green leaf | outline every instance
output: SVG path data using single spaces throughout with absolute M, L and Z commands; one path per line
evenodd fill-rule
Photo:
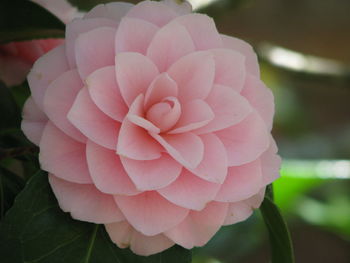
M 182 248 L 175 246 L 161 253 L 148 257 L 137 256 L 127 249 L 119 249 L 110 239 L 103 226 L 74 220 L 60 209 L 48 183 L 47 175 L 42 172 L 37 172 L 29 181 L 25 188 L 17 197 L 14 205 L 8 212 L 4 218 L 0 226 L 0 252 L 2 263 L 105 263 L 187 263 L 191 262 L 191 252 Z
M 20 115 L 20 111 L 11 93 L 10 89 L 0 82 L 0 131 L 11 128 L 19 128 L 20 126 L 20 122 L 21 118 Z
M 27 0 L 2 0 L 0 6 L 0 43 L 4 43 L 14 41 L 28 40 L 42 38 L 54 38 L 63 37 L 65 26 L 59 19 L 42 7 L 34 3 Z
M 294 256 L 293 249 L 290 236 L 287 225 L 282 216 L 278 208 L 269 197 L 265 196 L 265 198 L 260 208 L 265 224 L 268 230 L 270 242 L 271 250 L 271 263 L 294 263 Z

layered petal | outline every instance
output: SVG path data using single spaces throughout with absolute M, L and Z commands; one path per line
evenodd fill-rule
M 117 81 L 119 85 L 122 97 L 129 106 L 139 94 L 144 94 L 151 83 L 154 79 L 159 73 L 158 69 L 150 59 L 138 53 L 130 52 L 124 52 L 126 53 L 121 53 L 116 56 L 116 69 Z
M 203 209 L 208 203 L 214 199 L 221 186 L 220 184 L 212 183 L 201 179 L 197 176 L 193 174 L 188 170 L 184 169 L 179 177 L 172 183 L 170 185 L 158 190 L 159 193 L 165 198 L 171 202 L 182 207 L 190 209 L 199 211 Z
M 69 136 L 81 142 L 86 142 L 86 137 L 75 127 L 68 121 L 67 116 L 68 113 L 73 104 L 74 100 L 78 93 L 83 87 L 83 84 L 79 76 L 78 72 L 74 69 L 66 72 L 61 75 L 55 80 L 50 84 L 46 91 L 44 99 L 44 108 L 45 112 L 51 121 L 59 128 Z
M 69 70 L 68 63 L 65 54 L 65 46 L 61 45 L 47 53 L 36 61 L 33 66 L 33 67 L 28 76 L 28 81 L 31 91 L 32 97 L 39 109 L 44 110 L 43 103 L 45 92 L 50 83 L 59 76 L 63 73 Z
M 205 99 L 211 91 L 213 85 L 215 74 L 215 64 L 212 55 L 208 52 L 199 51 L 201 52 L 194 52 L 188 55 L 181 58 L 177 61 L 169 68 L 168 73 L 172 79 L 174 79 L 178 86 L 179 95 L 178 95 L 179 99 L 183 102 L 195 99 Z
M 65 134 L 56 127 L 50 122 L 48 122 L 44 130 L 40 143 L 40 152 L 39 157 L 41 168 L 53 174 L 58 177 L 71 182 L 84 184 L 92 182 L 87 166 L 86 159 L 85 144 L 76 141 Z
M 157 66 L 160 72 L 164 72 L 175 62 L 180 58 L 194 51 L 195 49 L 192 39 L 185 27 L 177 23 L 169 23 L 158 31 L 153 38 L 151 43 L 147 50 L 147 55 Z
M 129 247 L 135 253 L 139 255 L 146 256 L 154 254 L 162 251 L 174 245 L 174 242 L 169 239 L 162 234 L 160 234 L 153 236 L 146 236 L 137 231 L 125 221 L 121 221 L 123 222 L 119 222 L 105 225 L 107 231 L 112 241 L 118 245 L 118 247 L 123 248 Z
M 134 5 L 130 3 L 122 2 L 111 2 L 113 3 L 101 4 L 100 4 L 96 6 L 87 13 L 84 15 L 84 19 L 97 18 L 106 18 L 119 22 L 122 18 Z
M 172 229 L 165 232 L 165 235 L 178 244 L 188 249 L 190 249 L 196 246 L 202 246 L 206 244 L 214 235 L 218 231 L 225 219 L 227 211 L 228 205 L 229 204 L 216 202 L 210 202 L 204 209 L 200 211 L 191 211 L 184 221 Z
M 130 224 L 138 231 L 147 236 L 154 236 L 174 227 L 182 221 L 187 215 L 189 211 L 186 209 L 175 205 L 165 199 L 155 191 L 148 191 L 135 196 L 131 196 L 127 197 L 118 195 L 114 196 L 116 202 Z
M 281 166 L 281 158 L 277 153 L 277 147 L 272 137 L 270 139 L 270 145 L 268 149 L 262 154 L 260 158 L 261 162 L 263 179 L 264 184 L 267 185 L 271 183 L 278 178 L 279 178 L 280 175 L 279 171 Z
M 227 202 L 237 202 L 248 198 L 252 196 L 260 190 L 263 186 L 263 181 L 261 165 L 260 159 L 255 161 L 244 165 L 239 166 L 229 167 L 228 172 L 226 179 L 223 184 L 215 199 L 216 201 Z
M 48 119 L 44 113 L 38 107 L 35 103 L 32 97 L 29 97 L 25 103 L 23 108 L 22 117 L 21 128 L 28 139 L 32 142 L 37 145 L 39 145 L 42 135 L 42 133 L 48 120 Z
M 248 117 L 238 124 L 230 127 L 226 129 L 216 132 L 217 135 L 223 143 L 226 149 L 228 158 L 228 162 L 229 166 L 235 166 L 244 164 L 252 161 L 258 158 L 269 146 L 270 142 L 269 140 L 270 136 L 262 119 L 256 112 L 252 112 Z
M 89 140 L 88 141 L 86 147 L 86 154 L 87 162 L 89 170 L 92 180 L 97 188 L 102 192 L 108 194 L 130 195 L 134 195 L 139 193 L 132 181 L 131 181 L 122 164 L 118 155 L 113 151 L 100 146 Z
M 112 196 L 104 194 L 99 191 L 91 184 L 78 184 L 69 182 L 61 179 L 51 174 L 49 177 L 49 182 L 61 208 L 65 212 L 70 212 L 71 216 L 75 219 L 99 224 L 102 223 L 107 223 L 116 222 L 124 220 L 124 216 L 123 215 L 115 203 Z
M 145 55 L 148 47 L 155 34 L 160 28 L 149 22 L 136 18 L 124 17 L 121 21 L 118 28 L 116 35 L 115 44 L 115 49 L 116 53 L 125 52 L 137 52 Z
M 151 160 L 135 160 L 124 157 L 121 157 L 121 161 L 128 175 L 140 191 L 148 191 L 162 188 L 172 183 L 181 174 L 182 166 L 167 154 L 163 153 L 159 159 Z
M 122 97 L 120 92 L 119 87 L 116 81 L 115 66 L 107 66 L 99 69 L 92 73 L 86 80 L 86 84 L 90 94 L 91 98 L 98 108 L 103 112 L 113 119 L 122 122 L 128 110 L 128 109 Z
M 97 107 L 91 99 L 89 92 L 87 88 L 83 88 L 78 94 L 75 100 L 73 105 L 68 114 L 68 118 L 71 123 L 77 128 L 87 137 L 91 140 L 100 145 L 110 149 L 116 149 L 117 141 L 120 127 L 120 123 L 110 118 L 98 109 Z
M 252 110 L 251 106 L 250 106 L 248 101 L 242 96 L 229 87 L 218 85 L 214 85 L 213 89 L 206 99 L 206 101 L 214 113 L 215 116 L 212 121 L 203 127 L 195 131 L 196 134 L 203 134 L 222 130 L 226 128 L 231 127 L 245 119 Z

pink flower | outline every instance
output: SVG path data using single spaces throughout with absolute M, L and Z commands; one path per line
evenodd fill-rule
M 144 1 L 134 6 L 126 3 L 113 3 L 97 6 L 83 17 L 67 25 L 66 42 L 39 59 L 35 64 L 28 78 L 32 93 L 24 108 L 22 128 L 29 139 L 40 146 L 40 162 L 42 168 L 50 173 L 49 181 L 63 211 L 69 212 L 76 219 L 105 225 L 112 240 L 121 248 L 130 247 L 136 254 L 147 255 L 165 250 L 176 243 L 186 248 L 205 245 L 222 225 L 229 225 L 246 219 L 262 202 L 265 186 L 277 178 L 280 162 L 275 144 L 270 134 L 274 109 L 273 95 L 260 80 L 257 59 L 251 47 L 242 40 L 219 34 L 212 19 L 202 14 L 191 14 L 189 4 L 176 5 L 172 0 L 160 2 Z
M 21 41 L 0 45 L 0 79 L 5 82 L 9 86 L 20 85 L 25 79 L 34 62 L 41 56 L 50 50 L 64 42 L 62 39 L 40 39 L 42 40 Z M 39 4 L 51 12 L 64 22 L 68 22 L 79 15 L 77 9 L 72 7 L 69 3 L 64 0 L 31 0 Z

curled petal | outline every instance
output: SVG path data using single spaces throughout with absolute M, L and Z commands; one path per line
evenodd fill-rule
M 84 19 L 97 18 L 106 18 L 119 22 L 120 20 L 134 5 L 130 3 L 122 2 L 111 2 L 113 3 L 101 4 L 100 4 L 96 6 L 87 13 L 84 15 Z
M 271 183 L 275 180 L 280 177 L 280 172 L 279 172 L 281 165 L 281 158 L 277 153 L 277 147 L 275 142 L 273 138 L 271 136 L 270 141 L 270 145 L 268 149 L 262 154 L 260 158 L 261 162 L 263 179 L 264 184 L 267 185 Z

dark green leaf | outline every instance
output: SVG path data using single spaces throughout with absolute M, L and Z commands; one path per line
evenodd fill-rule
M 59 19 L 45 9 L 34 3 L 27 0 L 2 0 L 0 6 L 0 43 L 15 41 L 43 38 L 52 38 L 63 37 L 65 26 Z
M 271 263 L 294 263 L 294 258 L 293 249 L 289 232 L 286 224 L 278 208 L 269 197 L 265 196 L 265 198 L 260 208 L 264 221 L 268 230 L 270 242 L 271 250 Z
M 25 102 L 31 94 L 29 86 L 27 81 L 26 81 L 20 85 L 12 87 L 10 89 L 13 95 L 13 97 L 16 103 L 20 109 L 22 109 Z
M 10 89 L 0 82 L 0 131 L 2 131 L 6 129 L 15 128 L 19 128 L 20 126 L 20 122 L 21 118 L 20 115 L 20 111 L 11 93 Z
M 191 256 L 190 251 L 175 246 L 161 253 L 148 257 L 142 257 L 134 255 L 127 249 L 119 249 L 109 238 L 103 226 L 72 220 L 70 215 L 61 211 L 53 194 L 48 183 L 47 176 L 42 172 L 38 172 L 36 175 L 32 176 L 24 190 L 16 198 L 14 206 L 9 210 L 0 226 L 0 252 L 2 263 L 82 263 L 187 263 L 191 262 Z

